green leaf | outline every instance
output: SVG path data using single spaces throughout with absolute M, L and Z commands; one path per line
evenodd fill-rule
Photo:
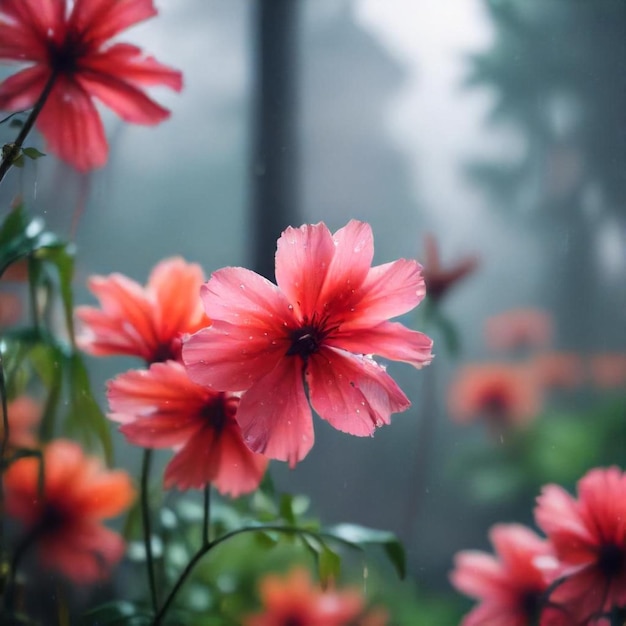
M 86 368 L 81 355 L 75 352 L 69 359 L 69 381 L 70 411 L 65 425 L 69 433 L 82 439 L 87 446 L 92 447 L 95 438 L 101 444 L 107 463 L 111 465 L 113 452 L 109 424 L 92 394 Z
M 45 231 L 45 226 L 43 221 L 37 218 L 31 218 L 27 216 L 21 204 L 9 213 L 0 227 L 0 276 L 13 263 L 32 254 L 37 250 L 47 247 L 63 245 L 59 238 L 51 232 Z
M 68 333 L 73 342 L 74 335 L 73 314 L 73 304 L 72 281 L 74 272 L 75 256 L 75 248 L 73 244 L 58 244 L 38 251 L 36 258 L 39 260 L 52 265 L 56 270 L 57 283 L 64 309 L 65 320 Z
M 322 543 L 320 552 L 318 554 L 318 572 L 323 588 L 330 582 L 337 580 L 340 574 L 341 566 L 341 556 L 329 548 L 326 544 Z
M 41 152 L 37 149 L 33 147 L 27 147 L 22 149 L 23 154 L 29 158 L 33 160 L 35 160 L 44 156 L 46 156 L 46 154 Z
M 25 160 L 23 155 L 20 153 L 14 158 L 12 162 L 13 166 L 17 167 L 18 168 L 23 168 L 25 164 Z
M 393 532 L 367 528 L 359 525 L 343 523 L 329 528 L 324 529 L 324 536 L 333 538 L 346 543 L 354 547 L 362 549 L 366 546 L 371 545 L 379 545 L 381 546 L 400 577 L 404 578 L 406 574 L 406 557 L 404 548 Z
M 13 118 L 9 123 L 9 127 L 12 128 L 22 128 L 24 124 L 24 122 L 17 118 Z
M 320 581 L 324 588 L 331 582 L 336 580 L 339 576 L 341 567 L 341 557 L 334 551 L 318 536 L 304 534 L 299 536 L 303 543 L 312 554 L 315 560 Z

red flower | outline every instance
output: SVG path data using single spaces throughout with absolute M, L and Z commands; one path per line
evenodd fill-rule
M 134 281 L 120 274 L 113 274 L 107 277 L 95 276 L 90 279 L 88 286 L 100 301 L 102 309 L 84 306 L 77 309 L 76 314 L 84 328 L 77 341 L 82 349 L 95 356 L 122 355 L 138 356 L 149 363 L 179 358 L 182 334 L 193 332 L 209 324 L 199 297 L 199 291 L 204 279 L 203 270 L 196 264 L 188 264 L 178 256 L 160 262 L 151 273 L 145 288 Z
M 164 480 L 165 488 L 177 487 L 182 490 L 199 488 L 213 482 L 221 493 L 237 496 L 255 490 L 263 477 L 269 460 L 252 452 L 244 444 L 240 429 L 235 419 L 239 398 L 235 395 L 209 390 L 190 381 L 182 364 L 172 361 L 153 364 L 148 371 L 130 371 L 109 382 L 108 396 L 112 414 L 108 417 L 123 424 L 121 430 L 131 443 L 150 448 L 175 448 L 177 452 L 166 468 Z
M 362 615 L 364 603 L 358 591 L 348 590 L 340 592 L 333 590 L 323 591 L 319 586 L 313 585 L 308 572 L 301 568 L 295 568 L 284 578 L 274 575 L 268 575 L 260 582 L 260 593 L 264 607 L 263 612 L 245 617 L 243 626 L 287 626 L 292 624 L 300 626 L 345 626 L 358 623 L 357 618 Z M 386 619 L 381 615 L 375 623 L 384 626 Z
M 157 14 L 151 0 L 75 0 L 71 4 L 64 0 L 2 0 L 0 7 L 0 58 L 34 63 L 6 80 L 0 87 L 0 110 L 16 111 L 31 108 L 39 99 L 50 80 L 55 81 L 37 121 L 37 126 L 47 140 L 48 149 L 78 169 L 84 171 L 105 165 L 108 149 L 101 120 L 92 100 L 95 96 L 128 122 L 152 125 L 167 119 L 170 113 L 144 94 L 140 88 L 153 85 L 165 85 L 179 92 L 182 87 L 182 74 L 159 63 L 153 58 L 144 56 L 139 48 L 124 43 L 109 44 L 109 40 L 123 30 Z
M 97 459 L 85 457 L 80 447 L 74 442 L 58 440 L 49 444 L 44 450 L 44 489 L 42 498 L 39 493 L 39 461 L 34 458 L 23 458 L 12 464 L 5 474 L 6 504 L 8 514 L 22 521 L 33 538 L 43 565 L 61 572 L 76 583 L 89 583 L 106 577 L 124 553 L 124 542 L 118 534 L 104 527 L 100 521 L 118 515 L 129 506 L 134 496 L 129 476 L 125 472 L 105 470 Z
M 360 436 L 371 435 L 376 427 L 389 423 L 390 413 L 405 410 L 411 404 L 395 382 L 369 355 L 374 353 L 390 359 L 406 361 L 419 368 L 431 361 L 431 339 L 386 319 L 409 311 L 421 301 L 425 290 L 418 263 L 404 259 L 372 268 L 373 240 L 370 226 L 353 220 L 333 236 L 323 223 L 287 229 L 279 239 L 276 257 L 277 286 L 252 271 L 241 268 L 226 268 L 215 272 L 200 293 L 213 325 L 194 334 L 183 346 L 183 358 L 192 380 L 218 390 L 244 391 L 237 416 L 247 445 L 253 450 L 294 464 L 305 456 L 313 445 L 313 426 L 303 380 L 308 384 L 310 402 L 319 415 L 339 430 Z
M 505 351 L 529 347 L 545 347 L 552 341 L 553 325 L 551 317 L 543 311 L 534 309 L 516 309 L 487 318 L 485 325 L 485 334 L 487 343 L 491 349 L 498 351 Z
M 606 469 L 597 468 L 588 472 L 578 483 L 578 501 L 559 486 L 551 484 L 543 488 L 535 512 L 536 522 L 546 534 L 554 547 L 555 553 L 561 565 L 554 578 L 565 578 L 555 589 L 551 597 L 556 602 L 566 605 L 581 622 L 609 611 L 615 606 L 626 607 L 626 476 L 617 466 Z
M 549 545 L 528 528 L 515 524 L 499 524 L 491 528 L 490 537 L 497 556 L 478 551 L 463 551 L 455 556 L 455 570 L 450 575 L 452 584 L 461 592 L 481 602 L 463 620 L 460 626 L 558 626 L 575 625 L 564 609 L 549 605 L 545 593 L 548 588 L 548 583 L 543 571 L 544 566 L 557 566 Z
M 467 365 L 459 371 L 449 390 L 448 397 L 448 407 L 452 418 L 459 422 L 464 423 L 481 417 L 492 427 L 500 431 L 504 428 L 517 427 L 527 424 L 538 414 L 542 406 L 542 389 L 532 372 L 526 368 L 499 363 L 499 364 Z

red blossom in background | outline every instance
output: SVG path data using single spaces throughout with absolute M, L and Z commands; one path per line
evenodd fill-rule
M 555 352 L 551 352 L 535 355 L 531 360 L 529 366 L 534 373 L 541 384 L 546 388 L 573 389 L 581 385 L 585 379 L 585 368 L 582 358 L 578 355 L 573 353 Z
M 418 262 L 403 259 L 371 268 L 374 250 L 371 226 L 354 220 L 333 235 L 323 223 L 287 229 L 279 238 L 276 256 L 277 286 L 249 269 L 229 267 L 215 272 L 200 292 L 212 325 L 193 335 L 183 346 L 183 359 L 193 381 L 217 390 L 244 391 L 237 415 L 246 443 L 251 449 L 277 459 L 289 461 L 292 466 L 307 455 L 314 441 L 312 419 L 304 384 L 306 378 L 311 404 L 319 415 L 337 429 L 358 436 L 371 435 L 376 428 L 390 422 L 390 413 L 406 410 L 411 403 L 384 368 L 367 355 L 376 354 L 389 359 L 408 362 L 419 368 L 430 362 L 432 341 L 423 334 L 386 320 L 413 309 L 424 297 L 425 289 Z
M 588 472 L 578 483 L 578 499 L 574 498 L 561 487 L 553 484 L 544 487 L 535 510 L 535 519 L 552 544 L 561 566 L 554 573 L 554 578 L 565 579 L 556 586 L 551 596 L 552 601 L 565 605 L 580 622 L 610 611 L 615 606 L 626 607 L 626 476 L 617 466 L 606 469 L 598 468 Z
M 620 353 L 604 353 L 593 355 L 590 359 L 590 371 L 592 382 L 597 388 L 605 390 L 610 389 L 623 389 L 626 385 L 626 354 Z
M 95 356 L 125 355 L 136 356 L 149 363 L 180 358 L 181 338 L 184 333 L 192 333 L 209 324 L 199 297 L 200 287 L 204 281 L 204 274 L 199 265 L 185 262 L 182 258 L 175 257 L 159 262 L 152 271 L 145 287 L 120 274 L 113 274 L 107 277 L 95 276 L 89 280 L 89 288 L 100 301 L 101 309 L 87 306 L 77 307 L 76 316 L 83 325 L 77 339 L 80 348 Z
M 25 395 L 17 398 L 8 403 L 7 409 L 9 425 L 9 445 L 18 448 L 34 448 L 37 444 L 36 430 L 42 415 L 42 407 L 33 399 Z M 0 422 L 0 434 L 4 431 L 3 427 Z
M 264 577 L 260 584 L 260 594 L 264 608 L 262 612 L 244 617 L 243 626 L 284 626 L 293 624 L 299 626 L 343 626 L 363 624 L 370 626 L 383 626 L 388 622 L 382 612 L 370 617 L 365 616 L 363 622 L 357 619 L 363 615 L 364 601 L 360 594 L 354 590 L 337 591 L 332 589 L 324 591 L 319 586 L 312 583 L 309 573 L 301 568 L 295 568 L 284 577 L 271 574 Z
M 161 122 L 169 117 L 169 112 L 144 94 L 142 88 L 160 84 L 180 92 L 182 85 L 181 73 L 159 63 L 152 57 L 146 57 L 138 47 L 122 43 L 109 44 L 109 40 L 122 31 L 157 14 L 151 0 L 75 0 L 71 4 L 65 0 L 2 0 L 0 7 L 0 59 L 28 62 L 33 64 L 7 79 L 0 85 L 0 110 L 17 111 L 33 107 L 52 78 L 53 86 L 35 124 L 46 139 L 48 149 L 81 171 L 85 171 L 104 165 L 109 153 L 102 123 L 92 99 L 97 98 L 128 122 L 151 125 Z
M 135 495 L 127 472 L 106 470 L 96 458 L 86 457 L 78 444 L 70 441 L 56 440 L 44 448 L 43 458 L 45 466 L 43 498 L 39 493 L 39 461 L 34 458 L 23 458 L 13 463 L 5 473 L 6 506 L 7 514 L 21 521 L 32 536 L 42 564 L 47 568 L 59 571 L 77 584 L 91 583 L 107 577 L 111 569 L 123 556 L 125 546 L 121 536 L 102 525 L 102 520 L 120 515 L 130 504 Z
M 545 347 L 551 344 L 553 335 L 553 322 L 551 316 L 543 311 L 535 309 L 517 309 L 489 317 L 485 323 L 485 336 L 487 345 L 494 351 L 508 351 L 523 348 L 537 348 Z
M 499 524 L 491 528 L 490 538 L 497 556 L 493 556 L 481 551 L 462 551 L 455 556 L 455 568 L 450 575 L 451 582 L 458 590 L 481 602 L 461 621 L 461 626 L 573 626 L 577 624 L 562 607 L 548 606 L 546 595 L 548 582 L 544 572 L 545 567 L 556 567 L 556 563 L 548 543 L 526 527 L 516 524 Z
M 425 239 L 424 262 L 423 275 L 427 291 L 428 297 L 434 301 L 440 301 L 449 291 L 453 287 L 475 271 L 478 265 L 479 261 L 477 256 L 467 256 L 456 262 L 448 267 L 443 267 L 440 260 L 439 251 L 436 239 L 431 235 L 427 235 Z
M 499 434 L 506 428 L 525 426 L 536 417 L 542 408 L 543 400 L 542 388 L 534 374 L 528 368 L 501 363 L 467 365 L 459 370 L 448 391 L 448 408 L 452 418 L 462 424 L 482 418 Z
M 213 391 L 190 381 L 182 364 L 172 361 L 153 364 L 148 371 L 130 371 L 109 382 L 108 397 L 111 410 L 110 418 L 123 424 L 120 429 L 131 443 L 148 448 L 173 448 L 178 451 L 165 469 L 164 488 L 177 487 L 182 490 L 214 484 L 220 492 L 234 497 L 256 490 L 269 463 L 266 458 L 250 451 L 244 444 L 240 429 L 235 419 L 239 398 L 231 394 Z

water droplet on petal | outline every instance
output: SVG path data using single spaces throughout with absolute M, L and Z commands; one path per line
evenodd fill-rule
M 240 287 L 241 289 L 245 289 L 245 285 L 242 283 L 241 282 Z
M 288 307 L 289 310 L 292 311 L 293 311 L 293 307 L 294 309 L 293 305 L 289 304 Z

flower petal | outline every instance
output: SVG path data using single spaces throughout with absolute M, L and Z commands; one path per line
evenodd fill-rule
M 343 314 L 347 305 L 353 298 L 356 291 L 361 287 L 369 272 L 374 253 L 373 236 L 370 225 L 352 219 L 346 226 L 335 233 L 333 239 L 335 246 L 335 251 L 324 281 L 318 301 L 321 306 L 328 309 L 329 313 Z
M 66 532 L 52 540 L 42 543 L 40 550 L 41 561 L 44 566 L 61 572 L 76 584 L 86 584 L 105 579 L 110 575 L 112 566 L 116 564 L 123 556 L 125 545 L 121 536 L 105 527 L 94 524 L 84 524 L 73 528 L 71 532 Z
M 70 27 L 75 29 L 97 45 L 112 37 L 121 31 L 137 23 L 157 15 L 157 11 L 153 4 L 152 0 L 75 0 L 73 10 L 69 21 Z
M 357 329 L 345 331 L 343 327 L 326 340 L 325 344 L 358 354 L 375 354 L 391 360 L 408 362 L 418 368 L 428 365 L 432 359 L 432 340 L 421 332 L 411 330 L 398 323 L 390 322 L 383 322 L 374 327 Z
M 426 290 L 424 279 L 421 272 L 422 268 L 415 260 L 400 259 L 394 262 L 372 267 L 358 292 L 358 300 L 353 303 L 354 313 L 353 318 L 343 324 L 351 327 L 370 326 L 405 313 L 411 310 L 419 304 L 425 296 Z
M 232 421 L 219 434 L 214 428 L 206 428 L 196 436 L 190 439 L 184 447 L 176 453 L 166 468 L 163 485 L 167 489 L 175 487 L 181 490 L 201 488 L 208 484 L 213 483 L 220 493 L 236 497 L 257 488 L 264 473 L 268 462 L 266 458 L 251 451 L 244 445 L 239 426 Z
M 59 32 L 64 19 L 66 0 L 2 0 L 0 7 L 0 13 L 12 19 L 16 26 L 30 30 L 30 35 L 24 44 L 36 39 L 41 41 L 46 39 L 48 31 Z
M 216 321 L 209 327 L 201 330 L 190 337 L 183 344 L 182 357 L 191 380 L 200 385 L 223 391 L 242 391 L 250 388 L 253 384 L 272 370 L 287 351 L 290 343 L 287 338 L 276 340 L 252 327 L 244 327 Z
M 110 471 L 100 471 L 85 484 L 82 493 L 77 492 L 75 497 L 84 511 L 88 512 L 90 519 L 103 519 L 117 516 L 131 504 L 134 498 L 135 494 L 130 477 L 125 471 L 117 470 Z
M 145 55 L 139 47 L 125 43 L 118 43 L 92 54 L 81 62 L 81 68 L 99 74 L 107 74 L 136 87 L 145 87 L 159 85 L 166 86 L 176 91 L 182 91 L 182 73 L 158 62 L 155 58 Z
M 295 307 L 300 318 L 304 315 L 310 315 L 315 309 L 320 292 L 335 251 L 335 246 L 330 232 L 324 223 L 319 223 L 315 225 L 304 225 L 299 228 L 288 227 L 282 234 L 277 243 L 276 262 L 276 282 L 290 303 Z
M 0 57 L 4 60 L 33 61 L 45 62 L 47 55 L 46 47 L 42 44 L 42 39 L 34 35 L 31 29 L 21 24 L 6 24 L 0 17 Z
M 489 598 L 496 599 L 507 585 L 506 576 L 501 565 L 495 557 L 482 551 L 466 550 L 455 554 L 455 568 L 450 575 L 450 580 L 453 586 L 464 594 L 476 599 Z
M 64 77 L 59 77 L 37 121 L 37 126 L 46 139 L 48 149 L 80 171 L 84 172 L 94 168 L 103 166 L 107 161 L 108 147 L 101 120 L 97 111 L 88 94 L 76 83 Z
M 118 79 L 115 75 L 107 74 L 95 74 L 84 71 L 76 74 L 75 79 L 84 91 L 97 98 L 114 111 L 125 121 L 139 124 L 152 125 L 160 123 L 170 116 L 170 112 L 151 99 L 138 89 Z
M 3 81 L 0 87 L 0 110 L 11 111 L 17 111 L 31 108 L 41 95 L 49 75 L 49 70 L 41 66 L 35 66 L 21 71 Z
M 281 359 L 273 370 L 257 382 L 242 396 L 237 415 L 237 420 L 240 425 L 245 443 L 251 450 L 272 458 L 290 462 L 291 467 L 304 458 L 313 445 L 314 439 L 311 411 L 304 392 L 301 361 L 294 357 Z
M 549 484 L 543 488 L 541 494 L 537 499 L 537 505 L 535 509 L 535 519 L 537 524 L 549 538 L 554 546 L 557 556 L 569 564 L 586 563 L 593 559 L 592 553 L 595 547 L 596 541 L 593 530 L 587 527 L 581 516 L 578 504 L 571 495 L 561 487 L 553 484 Z
M 367 357 L 361 357 L 331 349 L 322 349 L 311 357 L 307 366 L 306 376 L 310 391 L 311 404 L 319 415 L 337 429 L 358 436 L 372 435 L 376 427 L 389 423 L 391 413 L 406 410 L 410 405 L 409 400 L 383 368 Z
M 297 325 L 293 311 L 284 295 L 277 286 L 255 272 L 240 267 L 228 267 L 214 272 L 209 281 L 201 288 L 201 295 L 207 315 L 212 319 L 252 328 L 255 332 L 264 331 L 274 335 L 282 334 L 285 326 L 293 327 Z
M 155 311 L 155 323 L 159 337 L 162 342 L 168 341 L 182 329 L 191 334 L 210 323 L 204 312 L 200 296 L 200 288 L 205 279 L 203 270 L 198 264 L 188 263 L 180 257 L 174 257 L 163 261 L 157 264 L 151 273 L 148 281 L 147 288 L 154 296 L 159 305 Z

